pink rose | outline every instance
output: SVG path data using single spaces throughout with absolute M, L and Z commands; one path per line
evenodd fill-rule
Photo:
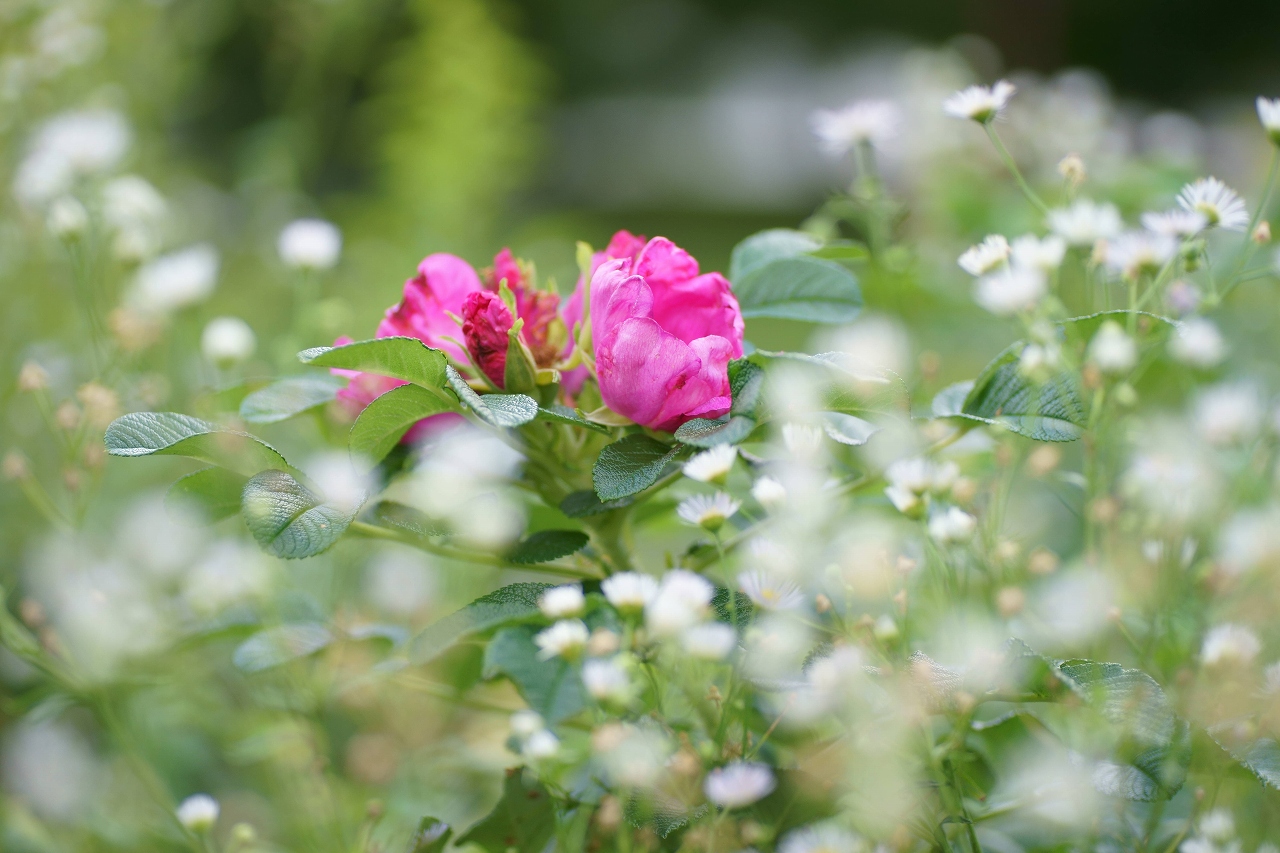
M 508 333 L 514 323 L 513 315 L 496 292 L 481 291 L 469 294 L 463 304 L 461 314 L 463 320 L 462 333 L 473 362 L 498 389 L 504 386 L 505 366 L 509 342 Z
M 591 266 L 592 276 L 607 260 L 620 259 L 634 259 L 644 247 L 646 241 L 644 237 L 638 237 L 625 230 L 620 230 L 614 234 L 605 250 L 593 254 Z M 580 275 L 575 288 L 563 310 L 563 323 L 571 336 L 561 356 L 567 359 L 571 354 L 575 343 L 573 335 L 574 326 L 582 321 L 585 281 Z M 580 366 L 562 374 L 561 384 L 568 394 L 577 396 L 588 376 L 587 366 Z
M 459 328 L 450 315 L 459 315 L 467 295 L 482 290 L 481 281 L 475 270 L 464 260 L 452 254 L 438 253 L 426 257 L 419 265 L 417 275 L 405 283 L 401 302 L 387 310 L 375 337 L 400 336 L 416 337 L 431 347 L 442 350 L 455 360 L 465 363 L 466 355 L 458 345 L 447 338 L 459 339 Z
M 670 432 L 691 418 L 716 418 L 728 412 L 731 402 L 727 365 L 730 359 L 741 357 L 744 323 L 728 281 L 718 273 L 699 274 L 698 262 L 668 239 L 659 237 L 651 240 L 632 255 L 605 261 L 594 270 L 591 282 L 590 310 L 598 381 L 604 403 L 614 411 L 648 427 Z M 639 239 L 620 231 L 606 251 L 634 249 Z

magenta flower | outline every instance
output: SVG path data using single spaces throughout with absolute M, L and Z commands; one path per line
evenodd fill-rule
M 691 418 L 716 418 L 728 412 L 731 402 L 727 362 L 742 355 L 744 322 L 728 281 L 718 273 L 699 274 L 697 260 L 665 238 L 657 237 L 631 255 L 605 261 L 595 269 L 591 282 L 590 311 L 598 380 L 603 401 L 610 409 L 640 424 L 669 432 Z M 638 239 L 620 231 L 606 251 L 634 249 Z
M 513 315 L 497 293 L 487 290 L 469 294 L 463 304 L 461 314 L 463 320 L 462 333 L 473 362 L 497 388 L 503 387 L 509 338 L 508 333 L 514 323 Z
M 438 253 L 426 257 L 419 265 L 417 275 L 405 282 L 401 301 L 387 311 L 377 330 L 376 337 L 405 336 L 418 338 L 431 347 L 441 349 L 458 362 L 465 362 L 467 356 L 456 342 L 459 336 L 458 326 L 449 314 L 460 315 L 466 296 L 482 289 L 481 281 L 475 270 L 464 260 L 452 254 Z

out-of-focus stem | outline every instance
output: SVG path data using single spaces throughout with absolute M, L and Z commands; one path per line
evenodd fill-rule
M 1034 207 L 1043 214 L 1047 214 L 1049 209 L 1034 191 L 1025 179 L 1011 155 L 996 132 L 992 124 L 989 122 L 984 124 L 984 128 L 1002 160 L 1011 173 L 1021 190 Z

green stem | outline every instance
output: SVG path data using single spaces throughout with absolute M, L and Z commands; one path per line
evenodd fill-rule
M 1012 156 L 1005 146 L 991 123 L 987 122 L 983 125 L 986 132 L 1004 163 L 1011 173 L 1021 190 L 1033 206 L 1042 214 L 1047 214 L 1049 209 L 1029 185 L 1022 174 Z
M 396 541 L 448 559 L 509 569 L 549 574 L 579 579 L 597 577 L 594 573 L 570 566 L 555 563 L 529 564 L 513 563 L 496 555 L 462 550 L 436 544 L 428 538 L 363 522 L 352 522 L 348 529 L 349 533 L 367 538 Z

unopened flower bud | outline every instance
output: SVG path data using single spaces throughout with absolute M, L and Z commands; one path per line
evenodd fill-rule
M 250 824 L 241 822 L 234 825 L 231 832 L 231 838 L 234 844 L 245 846 L 252 844 L 257 840 L 257 835 L 255 830 Z
M 1256 227 L 1252 233 L 1251 237 L 1255 244 L 1260 245 L 1264 245 L 1271 241 L 1271 228 L 1267 220 L 1262 220 Z
M 1046 548 L 1039 548 L 1031 553 L 1028 563 L 1028 569 L 1032 574 L 1041 575 L 1051 574 L 1058 568 L 1059 558 L 1054 552 Z
M 1053 472 L 1058 466 L 1061 461 L 1062 453 L 1055 445 L 1043 444 L 1033 451 L 1028 458 L 1027 465 L 1028 469 L 1033 476 L 1043 477 Z
M 200 833 L 209 831 L 216 822 L 219 812 L 219 804 L 214 798 L 205 794 L 198 794 L 187 798 L 178 806 L 177 815 L 179 821 L 184 827 L 193 832 Z
M 67 400 L 59 405 L 55 411 L 54 419 L 59 427 L 68 432 L 73 431 L 80 425 L 81 419 L 81 413 L 79 408 L 73 401 Z
M 31 392 L 47 389 L 48 385 L 48 374 L 39 364 L 33 361 L 26 361 L 19 372 L 17 384 L 20 391 Z
M 27 479 L 30 475 L 30 469 L 25 455 L 16 450 L 11 450 L 3 458 L 3 475 L 6 480 L 17 481 Z
M 1079 155 L 1072 153 L 1063 158 L 1057 165 L 1058 172 L 1072 189 L 1078 188 L 1083 183 L 1087 176 L 1087 171 L 1084 161 Z
M 1009 618 L 1021 612 L 1025 605 L 1026 597 L 1024 592 L 1020 587 L 1010 586 L 998 590 L 996 601 L 996 606 L 1002 617 Z

